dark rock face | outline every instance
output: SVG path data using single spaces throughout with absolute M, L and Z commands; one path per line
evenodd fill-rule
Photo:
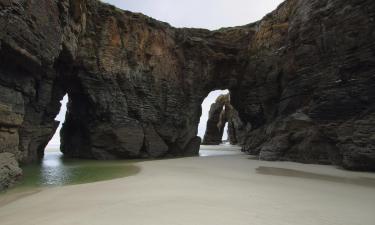
M 231 145 L 241 145 L 245 144 L 247 133 L 252 129 L 248 129 L 242 121 L 237 110 L 232 106 L 229 101 L 225 108 L 226 119 L 228 123 L 228 140 Z
M 374 143 L 370 137 L 374 132 L 372 124 L 375 100 L 374 54 L 375 46 L 374 12 L 375 3 L 370 1 L 287 1 L 275 12 L 265 17 L 259 25 L 255 38 L 251 44 L 250 61 L 242 86 L 231 92 L 233 105 L 238 110 L 243 121 L 251 124 L 252 130 L 248 135 L 244 148 L 247 152 L 259 155 L 260 159 L 275 160 L 290 160 L 308 163 L 335 163 L 349 169 L 364 170 L 374 170 Z
M 228 122 L 228 141 L 233 145 L 244 143 L 244 140 L 246 136 L 246 130 L 244 129 L 244 125 L 239 117 L 238 113 L 230 103 L 230 94 L 226 94 L 218 97 L 215 102 L 211 105 L 209 113 L 209 117 L 207 123 L 205 135 L 202 144 L 205 145 L 218 145 L 222 143 L 223 134 L 225 131 L 225 126 Z
M 225 114 L 226 114 L 225 111 L 226 105 L 230 104 L 229 103 L 229 95 L 221 95 L 216 99 L 215 103 L 212 104 L 210 108 L 209 115 L 207 123 L 206 130 L 202 144 L 205 145 L 218 145 L 222 143 L 222 139 L 224 131 L 225 125 L 227 122 Z
M 8 188 L 13 185 L 15 181 L 17 181 L 22 175 L 22 170 L 18 167 L 18 163 L 14 155 L 10 153 L 0 153 L 0 191 L 5 189 Z
M 53 120 L 60 107 L 59 101 L 66 92 L 69 96 L 68 114 L 62 130 L 62 150 L 66 156 L 99 159 L 180 156 L 198 154 L 200 139 L 196 136 L 203 98 L 211 91 L 218 89 L 230 89 L 231 103 L 238 113 L 241 123 L 237 121 L 229 124 L 235 130 L 241 130 L 238 141 L 245 151 L 267 160 L 290 160 L 309 163 L 335 163 L 349 169 L 364 170 L 375 170 L 374 110 L 375 106 L 375 34 L 374 23 L 375 2 L 371 0 L 287 0 L 276 10 L 257 23 L 214 31 L 199 29 L 177 29 L 142 15 L 119 10 L 95 0 L 28 1 L 0 0 L 0 152 L 12 152 L 20 162 L 33 161 L 43 156 L 43 150 L 59 124 Z

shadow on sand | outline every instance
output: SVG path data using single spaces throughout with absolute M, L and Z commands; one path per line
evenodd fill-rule
M 268 175 L 286 177 L 293 177 L 297 178 L 310 179 L 326 181 L 338 183 L 358 185 L 362 186 L 367 187 L 375 188 L 375 179 L 371 178 L 360 177 L 356 178 L 341 177 L 314 173 L 301 171 L 297 170 L 281 168 L 271 167 L 258 167 L 256 170 L 257 174 Z

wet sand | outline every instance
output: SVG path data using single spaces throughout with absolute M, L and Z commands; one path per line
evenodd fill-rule
M 0 224 L 5 225 L 33 224 L 46 225 L 78 224 L 83 225 L 125 224 L 138 225 L 269 225 L 374 225 L 375 217 L 375 188 L 373 184 L 375 174 L 346 171 L 329 166 L 308 165 L 286 162 L 260 162 L 240 153 L 224 152 L 223 156 L 213 156 L 141 162 L 135 164 L 142 169 L 138 174 L 129 177 L 94 183 L 44 189 L 37 193 L 16 200 L 0 208 Z M 216 149 L 206 150 L 206 156 L 210 152 Z
M 41 191 L 41 189 L 33 188 L 32 189 L 22 190 L 11 190 L 6 193 L 1 193 L 0 200 L 0 211 L 2 207 L 12 202 L 16 201 L 20 199 L 37 193 Z

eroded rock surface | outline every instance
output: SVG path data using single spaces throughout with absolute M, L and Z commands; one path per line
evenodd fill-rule
M 69 97 L 68 113 L 62 132 L 62 150 L 66 156 L 102 159 L 177 156 L 198 154 L 200 139 L 196 136 L 201 110 L 201 103 L 211 90 L 230 89 L 231 103 L 238 112 L 244 134 L 239 142 L 245 151 L 267 160 L 289 160 L 311 163 L 335 163 L 349 169 L 375 170 L 374 126 L 375 82 L 375 39 L 374 22 L 375 2 L 371 0 L 287 0 L 274 11 L 258 22 L 243 26 L 210 31 L 202 29 L 177 29 L 143 15 L 120 10 L 95 0 L 28 1 L 0 0 L 0 152 L 12 152 L 20 162 L 34 161 L 43 156 L 43 150 L 59 124 L 54 119 L 60 107 L 59 101 L 67 93 Z
M 261 159 L 280 160 L 290 160 L 309 163 L 335 163 L 350 169 L 373 170 L 375 165 L 374 150 L 374 142 L 369 137 L 374 131 L 372 127 L 375 98 L 374 54 L 375 46 L 374 12 L 375 3 L 370 1 L 287 1 L 275 12 L 265 17 L 259 25 L 255 38 L 251 44 L 250 64 L 241 86 L 231 92 L 232 103 L 239 112 L 242 119 L 252 125 L 252 130 L 249 134 L 243 150 L 259 155 Z
M 1 191 L 12 186 L 22 175 L 22 170 L 19 168 L 18 163 L 16 158 L 13 154 L 9 153 L 0 153 L 0 191 Z
M 202 144 L 205 145 L 218 145 L 222 143 L 222 141 L 225 125 L 227 122 L 225 110 L 227 104 L 228 106 L 229 102 L 229 95 L 220 95 L 211 106 L 210 109 L 207 123 L 206 128 L 206 130 Z
M 227 132 L 228 136 L 228 140 L 232 145 L 243 144 L 245 140 L 246 136 L 246 129 L 239 116 L 238 113 L 230 103 L 230 93 L 225 95 L 220 95 L 211 106 L 210 109 L 204 137 L 202 144 L 205 145 L 218 145 L 222 143 L 223 136 L 225 129 L 226 124 L 228 124 L 228 128 Z

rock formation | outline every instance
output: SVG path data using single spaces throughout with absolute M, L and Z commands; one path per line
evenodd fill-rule
M 18 163 L 16 159 L 12 153 L 0 153 L 0 191 L 4 189 L 8 188 L 14 184 L 22 175 L 22 170 L 19 168 Z
M 268 15 L 260 22 L 254 37 L 250 43 L 249 63 L 240 86 L 231 90 L 232 104 L 238 111 L 242 120 L 252 126 L 243 149 L 266 160 L 289 160 L 307 163 L 332 163 L 341 165 L 348 169 L 363 170 L 375 170 L 375 143 L 372 137 L 374 133 L 375 79 L 374 73 L 375 33 L 374 19 L 375 3 L 370 1 L 296 1 L 286 1 L 273 13 Z
M 220 95 L 212 105 L 211 105 L 208 118 L 205 135 L 202 144 L 205 145 L 218 145 L 222 143 L 223 135 L 225 131 L 225 126 L 228 122 L 228 131 L 227 129 L 228 136 L 228 140 L 232 145 L 243 144 L 245 140 L 246 135 L 246 131 L 244 125 L 239 117 L 238 113 L 230 103 L 230 93 L 225 95 Z
M 288 0 L 258 22 L 239 27 L 228 28 L 212 31 L 201 29 L 178 29 L 143 15 L 120 10 L 96 0 L 44 0 L 34 1 L 0 0 L 0 152 L 8 152 L 14 155 L 19 162 L 30 162 L 42 157 L 44 149 L 59 124 L 54 119 L 59 110 L 60 101 L 66 93 L 69 97 L 68 113 L 62 131 L 62 150 L 65 155 L 71 157 L 103 159 L 178 156 L 198 154 L 200 140 L 196 135 L 203 100 L 211 90 L 230 89 L 231 103 L 238 112 L 246 135 L 242 139 L 243 150 L 266 160 L 289 160 L 307 163 L 332 163 L 356 170 L 375 170 L 375 2 L 371 0 Z
M 220 95 L 216 100 L 211 106 L 210 108 L 209 115 L 207 123 L 206 130 L 202 144 L 205 145 L 218 145 L 222 143 L 222 139 L 224 131 L 225 125 L 227 122 L 225 110 L 226 107 L 229 103 L 229 95 Z
M 226 116 L 228 123 L 228 140 L 231 145 L 244 145 L 246 140 L 247 134 L 251 129 L 246 129 L 248 128 L 241 120 L 237 111 L 230 103 L 226 106 L 225 110 Z

